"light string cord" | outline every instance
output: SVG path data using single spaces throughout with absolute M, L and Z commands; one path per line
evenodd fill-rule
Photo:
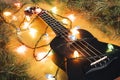
M 4 18 L 4 16 L 3 18 L 0 14 L 0 16 L 4 22 L 10 25 L 15 29 L 16 29 L 17 40 L 22 44 L 31 49 L 33 49 L 33 57 L 34 57 L 36 61 L 40 61 L 47 57 L 51 51 L 51 48 L 46 55 L 40 60 L 37 60 L 35 54 L 35 50 L 38 48 L 45 47 L 49 45 L 50 43 L 44 45 L 38 46 L 37 46 L 39 42 L 45 34 L 47 30 L 48 26 L 47 26 L 44 34 L 42 35 L 41 36 L 37 42 L 36 41 L 35 47 L 32 47 L 24 43 L 20 38 L 18 34 L 18 32 L 26 31 L 28 29 L 23 29 L 23 31 L 20 27 L 25 20 L 25 15 L 24 17 L 20 24 L 19 23 L 18 29 L 14 24 L 7 22 Z M 33 23 L 34 21 L 38 16 L 36 16 L 30 23 L 29 25 Z M 21 10 L 23 6 L 25 6 L 24 4 L 21 8 L 14 13 L 15 14 Z
M 34 47 L 32 47 L 26 44 L 21 40 L 19 35 L 17 34 L 20 32 L 21 32 L 28 30 L 29 29 L 20 29 L 20 31 L 19 30 L 18 31 L 16 27 L 17 32 L 16 30 L 17 39 L 18 41 L 27 47 L 31 49 L 43 47 L 49 45 L 47 44 L 43 45 Z M 45 34 L 47 30 L 48 26 L 47 26 L 44 33 L 43 32 L 43 36 L 42 34 L 39 40 L 38 38 L 39 41 L 37 41 L 37 45 L 39 42 Z M 36 16 L 30 23 L 28 26 L 32 24 L 38 16 Z M 20 28 L 21 24 L 25 21 L 25 16 L 23 20 L 20 24 L 19 27 Z
M 17 28 L 13 23 L 9 22 L 6 21 L 4 17 L 3 17 L 1 13 L 4 13 L 2 12 L 1 11 L 0 16 L 5 23 L 10 25 L 15 29 L 17 30 Z M 23 3 L 23 4 L 18 10 L 13 13 L 13 15 L 14 15 L 20 11 L 27 3 Z
M 54 76 L 55 80 L 57 80 L 57 76 L 60 69 L 58 66 Z M 67 60 L 66 58 L 63 62 L 61 62 L 59 66 L 63 65 L 64 64 L 68 61 Z M 66 70 L 67 70 L 67 69 L 66 68 Z
M 19 34 L 17 33 L 22 32 L 27 30 L 29 29 L 23 29 L 23 30 L 20 28 L 22 23 L 25 21 L 25 16 L 24 18 L 20 24 L 19 26 L 19 30 L 17 27 L 16 30 L 17 40 L 22 44 L 29 48 L 34 49 L 34 47 L 32 47 L 24 43 L 20 38 Z M 37 15 L 30 23 L 28 26 L 32 24 L 37 17 Z
M 23 19 L 21 22 L 18 27 L 19 27 L 19 28 L 21 32 L 21 26 L 24 22 L 26 19 L 25 15 Z M 31 23 L 28 25 L 29 26 Z
M 22 41 L 18 36 L 18 32 L 19 32 L 17 27 L 15 26 L 17 25 L 12 24 L 14 23 L 8 22 L 6 21 L 4 17 L 0 14 L 0 17 L 3 22 L 13 27 L 16 31 L 17 36 L 17 40 L 24 45 L 29 48 L 34 49 L 34 52 L 36 48 L 39 48 L 44 47 L 50 45 L 48 44 L 40 46 L 37 46 L 37 45 L 33 48 L 29 46 L 23 42 Z M 51 48 L 46 55 L 40 60 L 38 61 L 40 61 L 47 57 L 51 51 Z M 21 30 L 20 28 L 21 24 L 25 21 L 25 16 L 24 18 L 20 24 L 19 26 L 20 32 L 24 31 L 26 30 Z M 23 6 L 21 8 L 14 13 L 15 14 L 21 10 Z M 33 21 L 34 23 L 34 20 L 37 18 L 33 19 L 31 23 L 30 23 L 31 25 Z M 39 39 L 36 44 L 41 40 Z M 47 32 L 45 30 L 45 33 L 43 35 Z M 46 29 L 47 31 L 48 26 Z M 37 58 L 35 57 L 34 57 L 35 59 Z M 41 37 L 42 39 L 42 36 Z M 33 54 L 34 54 L 34 53 L 33 52 Z M 36 59 L 36 61 L 37 61 L 37 60 Z M 17 75 L 17 74 L 16 73 L 16 75 Z
M 20 23 L 18 27 L 20 28 L 18 28 L 12 23 L 7 22 L 1 14 L 0 17 L 5 23 L 6 23 L 10 25 L 16 30 L 17 40 L 22 44 L 29 48 L 34 49 L 33 51 L 33 55 L 35 55 L 35 53 L 34 53 L 37 47 L 38 48 L 44 47 L 49 45 L 50 43 L 40 46 L 37 46 L 37 45 L 43 36 L 45 34 L 48 27 L 46 28 L 45 32 L 36 43 L 36 46 L 35 47 L 31 47 L 23 42 L 20 38 L 18 34 L 18 32 L 26 31 L 28 29 L 24 30 L 26 29 L 23 30 L 22 31 L 20 27 L 25 20 L 25 16 L 23 19 Z M 25 5 L 27 5 L 25 2 L 17 11 L 12 14 L 14 15 L 20 11 Z M 29 25 L 32 24 L 37 17 L 37 15 L 31 22 Z M 42 59 L 46 57 L 48 57 L 46 56 L 50 53 L 51 49 L 47 52 L 49 53 L 45 55 Z M 34 57 L 35 59 L 37 58 L 35 57 Z M 36 4 L 35 3 L 35 5 L 36 5 Z M 39 61 L 40 61 L 40 60 L 39 59 Z
M 46 33 L 46 32 L 48 28 L 48 26 L 47 26 L 44 33 L 41 35 L 35 45 L 33 52 L 33 57 L 34 57 L 36 61 L 40 61 L 47 57 L 51 51 L 52 50 L 51 48 L 48 52 L 42 59 L 38 60 L 35 58 L 37 57 L 35 53 L 36 52 L 36 48 L 38 48 L 37 46 L 39 42 Z M 47 46 L 51 43 L 45 45 L 39 46 L 39 48 Z
M 0 18 L 1 18 L 3 22 L 11 26 L 15 29 L 18 28 L 12 23 L 10 23 L 6 21 L 4 17 L 0 14 Z
M 35 58 L 36 61 L 40 61 L 42 60 L 45 58 L 49 55 L 49 53 L 51 52 L 51 48 L 48 52 L 42 59 L 39 60 L 36 59 L 37 56 L 36 55 L 35 52 L 37 48 L 45 47 L 48 46 L 50 43 L 44 45 L 41 45 L 41 46 L 37 46 L 40 40 L 42 39 L 43 36 L 45 35 L 48 28 L 48 26 L 46 27 L 45 32 L 41 35 L 37 41 L 34 47 L 31 47 L 23 42 L 22 41 L 19 37 L 17 38 L 19 42 L 26 46 L 26 47 L 33 49 L 33 57 Z M 32 21 L 29 25 L 33 23 L 35 19 L 38 17 L 37 15 Z M 24 20 L 24 19 L 23 19 Z M 24 21 L 23 21 L 24 22 Z
M 7 24 L 11 25 L 13 28 L 17 30 L 17 28 L 13 23 L 9 22 L 6 21 L 4 17 L 3 17 L 1 13 L 3 13 L 2 11 L 0 14 L 0 18 Z M 18 10 L 17 10 L 11 15 L 14 15 L 18 13 L 23 7 L 29 4 L 33 4 L 31 3 L 23 3 Z M 39 3 L 34 3 L 35 6 L 39 5 L 37 4 Z M 22 0 L 22 1 L 23 1 L 24 0 Z
M 55 80 L 57 80 L 57 76 L 60 69 L 58 66 L 54 76 Z
M 13 13 L 14 15 L 20 11 L 24 6 L 28 4 L 29 3 L 23 3 L 19 9 Z

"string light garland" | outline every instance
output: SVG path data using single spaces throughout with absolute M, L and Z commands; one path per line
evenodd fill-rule
M 25 53 L 27 49 L 27 47 L 23 45 L 22 45 L 18 47 L 17 47 L 16 51 L 20 54 L 25 54 Z
M 42 39 L 42 37 L 46 34 L 46 30 L 45 33 L 43 33 L 43 35 L 40 36 L 39 40 L 36 42 L 35 47 L 34 46 L 33 55 L 36 60 L 36 61 L 41 61 L 41 59 L 39 60 L 36 59 L 37 56 L 35 55 L 36 48 L 40 40 Z M 46 11 L 49 13 L 55 18 L 55 16 L 54 15 L 56 15 L 64 19 L 67 19 L 68 21 L 70 21 L 70 29 L 72 25 L 72 21 L 69 18 L 64 17 L 57 14 L 54 14 L 53 12 L 50 11 Z M 40 12 L 40 9 L 35 10 L 39 13 Z M 44 46 L 48 46 L 49 44 L 41 46 L 39 48 Z M 29 7 L 27 7 L 25 10 L 29 9 Z M 49 54 L 49 50 L 47 55 Z M 25 15 L 28 16 L 29 14 Z M 44 58 L 42 58 L 42 61 L 45 57 Z M 56 9 L 56 6 L 55 9 Z M 46 57 L 48 57 L 46 56 Z M 47 28 L 48 28 L 48 27 Z M 46 29 L 47 30 L 47 29 Z
M 13 4 L 18 8 L 20 8 L 21 7 L 21 3 L 20 2 L 17 2 Z
M 37 15 L 34 19 L 30 20 L 30 17 L 26 15 L 25 15 L 23 19 L 20 23 L 18 27 L 19 28 L 15 27 L 16 31 L 17 39 L 23 46 L 28 48 L 33 49 L 33 56 L 37 62 L 38 60 L 39 62 L 43 60 L 49 55 L 52 50 L 52 49 L 49 50 L 46 55 L 44 55 L 41 59 L 37 59 L 36 50 L 36 49 L 48 46 L 51 44 L 49 43 L 45 45 L 39 46 L 38 45 L 38 44 L 43 37 L 45 35 L 48 28 L 48 25 L 45 30 L 45 31 L 39 38 L 35 44 L 35 46 L 33 47 L 31 47 L 23 42 L 22 41 L 19 35 L 19 33 L 30 29 L 28 28 L 24 28 L 22 29 L 21 25 L 22 27 L 22 25 L 26 20 L 26 18 L 28 22 L 29 20 L 29 24 L 27 22 L 25 23 L 29 25 L 26 25 L 28 26 L 33 23 L 38 16 Z M 72 27 L 72 22 L 69 18 L 61 16 L 62 15 L 55 14 L 49 11 L 48 12 L 55 18 L 54 14 L 55 15 L 56 15 L 60 17 L 69 21 L 70 23 L 70 30 Z M 49 78 L 52 78 L 56 80 L 57 80 L 57 76 L 59 71 L 59 67 L 58 67 L 55 73 L 56 74 L 51 77 L 47 77 Z M 61 62 L 61 65 L 66 64 L 64 63 L 68 60 L 64 61 L 62 64 Z M 65 25 L 68 23 L 63 23 L 63 22 L 61 23 Z M 18 48 L 18 50 L 20 49 L 22 48 Z M 73 58 L 70 60 L 74 59 L 76 58 Z M 22 9 L 21 7 L 19 10 Z M 79 58 L 78 55 L 77 58 Z M 22 53 L 24 53 L 23 51 Z
M 19 34 L 20 32 L 28 30 L 29 29 L 21 29 L 21 25 L 25 22 L 26 16 L 24 18 L 18 27 L 20 28 L 17 28 L 14 24 L 7 22 L 4 18 L 4 16 L 3 18 L 0 14 L 0 16 L 3 20 L 4 22 L 10 25 L 15 28 L 17 37 L 17 40 L 24 45 L 29 48 L 34 49 L 44 47 L 50 45 L 48 44 L 40 46 L 35 45 L 37 46 L 35 47 L 31 47 L 26 44 L 23 42 L 22 41 L 19 36 Z M 25 4 L 21 5 L 21 7 L 15 12 L 13 14 L 9 12 L 5 12 L 5 14 L 4 12 L 5 16 L 9 16 L 14 15 L 22 9 L 26 4 L 24 3 Z M 26 26 L 28 26 L 34 22 L 34 20 L 39 16 L 37 16 L 30 22 L 30 24 Z M 45 33 L 46 33 L 48 27 L 46 27 Z M 42 40 L 42 37 L 40 37 L 39 41 L 38 39 L 38 44 L 41 38 Z M 43 37 L 44 35 L 45 34 L 42 35 Z M 28 20 L 28 17 L 27 18 Z
M 12 15 L 12 13 L 7 11 L 6 11 L 2 14 L 6 16 L 7 16 L 7 17 Z
M 39 41 L 41 40 L 46 33 L 48 26 L 46 27 L 45 31 L 39 38 L 37 42 L 36 42 L 34 47 L 31 47 L 23 42 L 20 37 L 19 34 L 19 33 L 30 29 L 28 28 L 23 28 L 22 30 L 22 26 L 21 28 L 22 24 L 26 23 L 24 24 L 28 24 L 26 25 L 28 26 L 34 22 L 34 20 L 38 17 L 37 15 L 34 19 L 30 20 L 32 19 L 28 16 L 26 14 L 23 19 L 20 23 L 18 27 L 17 28 L 14 24 L 10 23 L 5 20 L 5 22 L 9 24 L 13 27 L 14 27 L 16 31 L 17 39 L 22 45 L 23 46 L 28 48 L 33 49 L 33 57 L 34 57 L 36 61 L 41 61 L 47 57 L 52 50 L 52 49 L 49 50 L 45 56 L 42 56 L 44 57 L 38 60 L 37 58 L 36 51 L 37 48 L 41 48 L 44 47 L 49 46 L 50 43 L 40 46 L 38 46 Z M 49 11 L 48 11 L 54 18 L 55 16 L 53 15 L 56 15 L 60 17 L 69 21 L 70 23 L 70 29 L 72 25 L 72 21 L 70 19 L 59 15 L 51 12 Z M 20 6 L 20 4 L 18 8 L 19 8 L 17 11 L 12 14 L 10 13 L 8 16 L 14 15 L 22 9 L 26 4 L 24 4 Z M 59 70 L 59 66 L 56 71 L 55 76 L 54 75 L 55 80 L 57 80 L 57 75 Z M 19 51 L 17 52 L 21 51 L 22 48 L 18 48 L 17 50 Z M 25 23 L 26 19 L 29 23 L 29 25 L 26 21 Z M 68 23 L 61 23 L 65 25 Z M 22 53 L 24 53 L 23 51 Z M 38 11 L 39 13 L 39 10 Z M 15 20 L 15 17 L 14 18 Z M 4 21 L 4 18 L 3 19 Z
M 36 53 L 36 49 L 45 47 L 50 45 L 50 43 L 40 46 L 38 46 L 39 43 L 43 37 L 44 36 L 48 33 L 46 33 L 48 26 L 46 27 L 45 31 L 39 38 L 33 47 L 32 47 L 25 43 L 21 40 L 19 32 L 20 34 L 22 31 L 26 31 L 29 30 L 30 32 L 31 28 L 28 26 L 30 26 L 38 16 L 36 16 L 36 18 L 32 18 L 32 20 L 30 16 L 25 15 L 22 21 L 21 21 L 19 26 L 17 27 L 12 23 L 7 22 L 2 16 L 3 20 L 4 21 L 8 24 L 14 27 L 16 31 L 18 41 L 22 44 L 24 44 L 21 46 L 25 46 L 23 48 L 27 48 L 25 47 L 32 49 L 33 49 L 33 56 L 37 62 L 38 60 L 39 62 L 44 60 L 44 59 L 48 57 L 48 56 L 52 50 L 53 49 L 49 49 L 49 50 L 43 57 L 39 58 L 37 58 L 38 56 Z M 54 9 L 51 13 L 51 11 L 46 11 L 49 13 L 56 19 L 58 19 L 53 15 L 56 15 L 62 18 L 63 18 L 60 22 L 62 23 L 60 24 L 66 25 L 70 24 L 71 33 L 73 30 L 73 35 L 70 35 L 70 36 L 72 40 L 76 40 L 76 37 L 74 35 L 78 34 L 78 33 L 75 28 L 77 28 L 76 26 L 72 31 L 72 23 L 75 19 L 74 14 L 69 15 L 68 18 L 64 17 L 60 15 L 58 15 L 56 14 L 57 10 L 57 9 L 56 7 L 52 8 Z M 13 4 L 19 9 L 15 12 L 14 13 L 14 14 L 10 13 L 7 13 L 6 17 L 11 16 L 12 16 L 12 19 L 16 21 L 17 20 L 16 16 L 14 16 L 15 13 L 19 12 L 26 4 L 21 5 L 20 3 L 15 3 L 17 4 Z M 56 71 L 55 75 L 51 75 L 51 74 L 46 75 L 48 79 L 53 80 L 57 80 L 57 76 L 59 71 L 59 66 Z M 72 59 L 71 57 L 70 60 L 81 59 L 83 58 L 79 55 L 78 56 L 78 52 L 76 51 L 74 51 Z M 108 45 L 108 49 L 111 51 L 112 51 L 114 47 L 110 45 Z M 39 9 L 35 9 L 37 10 L 35 11 L 39 13 L 40 10 Z M 62 64 L 62 65 L 66 63 L 64 62 L 67 62 L 67 58 Z M 19 51 L 21 48 L 18 48 L 18 52 Z M 27 50 L 25 50 L 21 53 L 25 53 L 23 52 Z M 92 58 L 94 57 L 90 57 L 88 58 Z M 104 55 L 99 55 L 102 56 Z M 96 57 L 98 56 L 93 56 Z M 1 14 L 0 16 L 1 18 Z M 54 11 L 55 10 L 55 13 Z

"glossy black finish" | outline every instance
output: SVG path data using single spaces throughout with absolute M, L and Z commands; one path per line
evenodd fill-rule
M 60 36 L 58 36 L 54 38 L 50 45 L 52 49 L 53 49 L 55 53 L 54 56 L 54 60 L 53 60 L 57 66 L 58 66 L 65 71 L 66 71 L 66 72 L 68 76 L 69 80 L 112 80 L 118 76 L 120 75 L 120 58 L 119 60 L 120 54 L 120 47 L 113 45 L 115 49 L 116 50 L 111 53 L 109 53 L 110 60 L 111 59 L 115 57 L 117 57 L 117 59 L 113 60 L 110 64 L 103 68 L 99 70 L 97 70 L 87 74 L 85 73 L 87 72 L 91 69 L 90 62 L 84 57 L 81 59 L 71 59 L 71 55 L 72 55 L 75 49 L 76 48 L 72 47 L 70 42 L 65 40 L 65 39 Z M 99 41 L 95 38 L 87 31 L 82 29 L 79 30 L 81 38 L 82 39 L 76 40 L 76 43 L 87 51 L 89 51 L 90 54 L 94 56 L 95 55 L 91 52 L 89 50 L 90 49 L 96 53 L 96 54 L 101 55 L 87 44 L 85 42 L 89 43 L 91 45 L 96 49 L 98 50 L 103 54 L 107 54 L 106 52 L 108 48 L 108 43 L 104 43 Z M 83 53 L 87 55 L 87 53 L 82 50 L 82 49 L 78 47 L 79 50 Z M 88 49 L 84 46 L 80 44 L 82 43 L 79 42 L 81 42 L 88 47 L 90 48 Z M 72 43 L 72 45 L 76 46 L 76 44 Z M 66 61 L 64 60 L 67 59 Z

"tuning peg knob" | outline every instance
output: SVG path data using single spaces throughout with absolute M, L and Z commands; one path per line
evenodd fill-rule
M 28 7 L 24 9 L 26 10 L 24 11 L 26 15 L 32 16 L 30 15 L 34 14 L 38 14 L 43 10 L 38 7 Z

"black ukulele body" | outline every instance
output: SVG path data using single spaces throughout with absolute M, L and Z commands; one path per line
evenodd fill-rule
M 75 49 L 72 45 L 77 46 L 76 44 L 70 42 L 65 40 L 65 39 L 60 36 L 55 37 L 51 43 L 50 45 L 54 52 L 54 57 L 53 59 L 54 63 L 67 73 L 68 77 L 68 80 L 113 80 L 120 75 L 120 57 L 119 59 L 120 53 L 120 48 L 117 46 L 113 45 L 115 49 L 113 52 L 108 52 L 108 55 L 107 53 L 108 47 L 108 43 L 104 43 L 99 41 L 91 35 L 88 31 L 81 29 L 79 31 L 81 39 L 77 40 L 76 39 L 76 43 L 84 49 L 83 51 L 80 47 L 76 48 L 79 49 L 82 53 L 87 54 L 84 50 L 88 51 L 90 54 L 94 56 L 94 54 L 89 50 L 90 49 L 97 54 L 97 51 L 93 49 L 90 45 L 96 49 L 102 53 L 103 55 L 106 54 L 109 56 L 109 59 L 105 61 L 101 62 L 101 64 L 99 64 L 99 63 L 94 66 L 89 65 L 91 64 L 87 59 L 87 57 L 75 58 L 71 58 Z M 85 46 L 82 45 L 83 43 Z M 102 63 L 102 66 L 98 66 L 101 65 Z M 102 55 L 100 54 L 98 54 L 98 55 Z M 88 48 L 86 47 L 89 47 L 89 49 Z M 91 44 L 89 45 L 87 44 Z M 81 43 L 82 41 L 82 44 Z M 85 43 L 86 42 L 88 43 Z M 89 59 L 89 56 L 88 57 Z

